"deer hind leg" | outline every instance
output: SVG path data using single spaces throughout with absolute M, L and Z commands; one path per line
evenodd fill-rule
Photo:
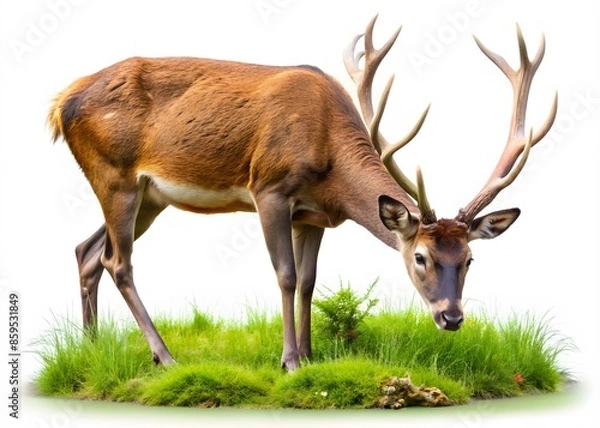
M 106 190 L 99 197 L 103 209 L 106 222 L 106 237 L 103 250 L 100 259 L 102 265 L 110 274 L 117 288 L 125 300 L 148 343 L 155 362 L 167 365 L 175 362 L 156 329 L 140 298 L 134 285 L 131 260 L 134 238 L 152 223 L 153 217 L 148 213 L 152 210 L 141 210 L 146 207 L 142 204 L 144 186 L 137 183 L 131 186 L 121 182 L 113 186 L 114 190 L 110 193 Z M 137 217 L 141 218 L 140 226 L 136 227 Z M 111 185 L 105 185 L 105 189 L 111 189 Z
M 299 354 L 299 358 L 310 358 L 312 354 L 311 331 L 311 305 L 316 276 L 317 259 L 320 246 L 324 231 L 323 228 L 310 225 L 294 225 L 293 230 L 293 245 L 295 262 L 297 277 L 297 283 L 299 302 L 299 325 L 297 341 Z
M 97 330 L 97 303 L 98 285 L 102 275 L 104 268 L 100 260 L 101 255 L 105 245 L 106 235 L 106 228 L 103 224 L 91 237 L 77 246 L 75 251 L 79 270 L 84 330 L 94 337 Z
M 106 225 L 102 225 L 94 234 L 77 246 L 75 251 L 79 270 L 84 330 L 93 338 L 97 331 L 97 326 L 98 286 L 104 270 L 101 260 L 102 254 L 106 245 Z M 135 234 L 134 239 L 139 238 L 149 227 L 157 216 L 164 210 L 165 206 L 155 203 L 147 198 L 144 198 L 137 215 L 135 227 Z

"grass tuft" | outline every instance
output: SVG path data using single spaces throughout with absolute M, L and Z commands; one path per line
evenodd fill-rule
M 152 369 L 153 364 L 149 356 L 148 348 L 141 334 L 131 325 L 120 326 L 110 320 L 101 325 L 93 341 L 86 335 L 81 328 L 68 321 L 63 321 L 37 342 L 41 347 L 40 353 L 44 366 L 37 380 L 38 387 L 43 394 L 95 399 L 109 399 L 113 390 L 124 382 Z
M 202 364 L 180 365 L 166 371 L 146 384 L 144 390 L 139 399 L 141 403 L 153 405 L 188 406 L 214 407 L 225 406 L 244 406 L 259 405 L 264 397 L 268 395 L 271 387 L 268 381 L 249 369 L 211 362 Z

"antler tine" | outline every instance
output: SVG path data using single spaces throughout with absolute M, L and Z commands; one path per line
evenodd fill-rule
M 532 128 L 527 139 L 524 133 L 528 97 L 533 78 L 544 56 L 545 50 L 545 39 L 542 34 L 540 46 L 533 60 L 529 59 L 526 45 L 520 28 L 517 24 L 517 36 L 521 66 L 518 70 L 512 69 L 503 57 L 491 51 L 486 47 L 475 37 L 475 41 L 484 54 L 507 76 L 513 87 L 513 110 L 507 143 L 498 163 L 484 187 L 466 207 L 460 210 L 456 219 L 468 223 L 497 196 L 500 191 L 512 183 L 521 171 L 526 162 L 531 148 L 544 137 L 551 127 L 556 117 L 558 100 L 556 92 L 549 115 L 535 135 Z
M 373 65 L 373 75 L 377 68 L 383 59 L 387 54 L 397 39 L 402 29 L 402 25 L 397 29 L 383 46 L 379 49 L 375 49 L 373 43 L 373 31 L 378 15 L 375 15 L 369 23 L 366 30 L 365 35 L 365 50 L 368 54 L 372 54 L 373 60 L 371 64 Z
M 381 157 L 384 163 L 391 159 L 394 154 L 400 149 L 406 145 L 417 135 L 421 128 L 427 116 L 431 106 L 430 103 L 423 112 L 411 130 L 407 134 L 407 135 L 396 143 L 386 146 L 381 152 Z M 371 130 L 374 131 L 374 127 L 372 124 Z M 377 122 L 377 130 L 379 124 Z
M 365 53 L 364 51 L 360 51 L 355 54 L 356 46 L 358 42 L 364 35 L 364 32 L 355 36 L 350 43 L 346 48 L 343 54 L 343 60 L 346 68 L 350 76 L 354 82 L 358 85 L 363 74 L 363 70 L 360 69 L 359 65 L 359 61 L 361 60 Z
M 512 76 L 515 72 L 503 57 L 487 48 L 475 35 L 473 37 L 477 45 L 480 49 L 509 79 L 512 79 Z
M 555 119 L 557 114 L 558 104 L 558 92 L 556 90 L 553 98 L 553 102 L 551 107 L 550 112 L 545 121 L 535 134 L 533 138 L 532 145 L 533 146 L 543 138 L 550 130 Z
M 418 206 L 421 213 L 421 220 L 423 224 L 430 224 L 435 223 L 437 219 L 434 211 L 429 204 L 425 189 L 421 168 L 417 166 L 417 177 L 418 199 Z
M 373 42 L 373 30 L 378 16 L 376 15 L 369 23 L 364 34 L 354 37 L 344 52 L 344 62 L 347 70 L 357 87 L 359 102 L 364 119 L 370 131 L 371 140 L 375 148 L 380 155 L 385 166 L 396 181 L 412 198 L 418 201 L 420 197 L 417 186 L 408 179 L 393 160 L 393 154 L 410 142 L 420 130 L 429 110 L 429 105 L 424 111 L 417 122 L 406 136 L 394 144 L 388 143 L 378 130 L 394 79 L 393 74 L 388 81 L 382 93 L 377 110 L 373 112 L 372 95 L 372 86 L 375 74 L 381 62 L 396 41 L 402 27 L 398 28 L 381 48 L 375 50 Z M 355 53 L 358 40 L 364 36 L 365 50 Z M 364 69 L 360 68 L 359 63 L 363 56 L 365 57 Z
M 428 111 L 428 108 L 422 115 L 420 119 L 408 135 L 397 143 L 392 145 L 386 142 L 379 132 L 379 127 L 391 90 L 396 75 L 391 75 L 383 91 L 376 111 L 370 126 L 370 134 L 372 137 L 373 143 L 378 153 L 382 156 L 382 160 L 386 160 L 394 153 L 412 140 L 420 128 Z
M 426 118 L 430 108 L 429 104 L 416 123 L 406 136 L 394 144 L 382 143 L 379 127 L 394 79 L 394 75 L 392 75 L 386 84 L 372 122 L 370 128 L 371 139 L 383 162 L 386 168 L 394 178 L 401 186 L 414 200 L 418 201 L 420 197 L 416 186 L 406 176 L 399 168 L 393 159 L 393 155 L 412 140 L 420 130 Z
M 520 62 L 523 67 L 530 62 L 526 44 L 520 27 L 517 22 L 516 26 L 518 46 L 519 46 Z M 540 49 L 538 49 L 538 53 L 542 51 L 542 57 L 545 50 L 545 44 L 543 41 L 540 45 Z M 544 40 L 543 33 L 542 35 L 542 40 Z
M 381 156 L 386 147 L 385 144 L 382 148 L 382 141 L 379 137 L 379 127 L 389 96 L 395 77 L 393 73 L 389 79 L 382 93 L 378 106 L 371 123 L 369 129 L 370 133 L 372 142 L 376 149 Z
M 533 140 L 533 129 L 530 129 L 529 136 L 524 146 L 523 151 L 519 159 L 519 162 L 510 170 L 508 174 L 500 178 L 496 181 L 496 185 L 498 192 L 503 189 L 510 185 L 516 178 L 519 174 L 523 168 L 528 158 L 531 147 L 534 145 Z
M 379 49 L 375 49 L 373 43 L 373 31 L 378 15 L 375 15 L 370 21 L 364 34 L 361 34 L 354 37 L 344 53 L 344 62 L 350 76 L 357 86 L 359 101 L 364 120 L 369 125 L 373 119 L 372 90 L 372 85 L 375 74 L 381 62 L 393 45 L 401 31 L 402 27 L 399 27 L 383 46 Z M 356 46 L 361 37 L 364 37 L 365 43 L 365 50 L 355 54 Z M 359 61 L 365 56 L 365 64 L 364 69 L 360 69 Z

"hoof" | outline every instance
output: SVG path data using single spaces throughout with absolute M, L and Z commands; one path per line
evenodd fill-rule
M 153 361 L 156 365 L 170 366 L 176 364 L 176 362 L 173 358 L 172 356 L 168 355 L 161 358 L 156 354 L 154 352 L 152 357 Z
M 289 373 L 293 373 L 296 369 L 300 368 L 300 364 L 299 360 L 291 360 L 289 361 L 282 361 L 281 365 L 282 369 L 288 372 Z

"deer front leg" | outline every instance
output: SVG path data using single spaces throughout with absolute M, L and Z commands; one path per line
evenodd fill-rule
M 289 202 L 286 197 L 278 194 L 262 194 L 255 197 L 256 208 L 259 214 L 268 251 L 275 271 L 282 296 L 283 342 L 283 349 L 281 361 L 281 366 L 288 371 L 292 371 L 300 367 L 298 350 L 296 340 L 294 310 L 294 302 L 296 287 L 296 275 L 291 234 L 292 228 Z
M 316 276 L 317 258 L 324 230 L 323 228 L 307 225 L 294 225 L 293 232 L 293 243 L 299 299 L 299 327 L 297 340 L 299 353 L 300 358 L 310 358 L 312 354 L 311 333 L 311 305 Z

